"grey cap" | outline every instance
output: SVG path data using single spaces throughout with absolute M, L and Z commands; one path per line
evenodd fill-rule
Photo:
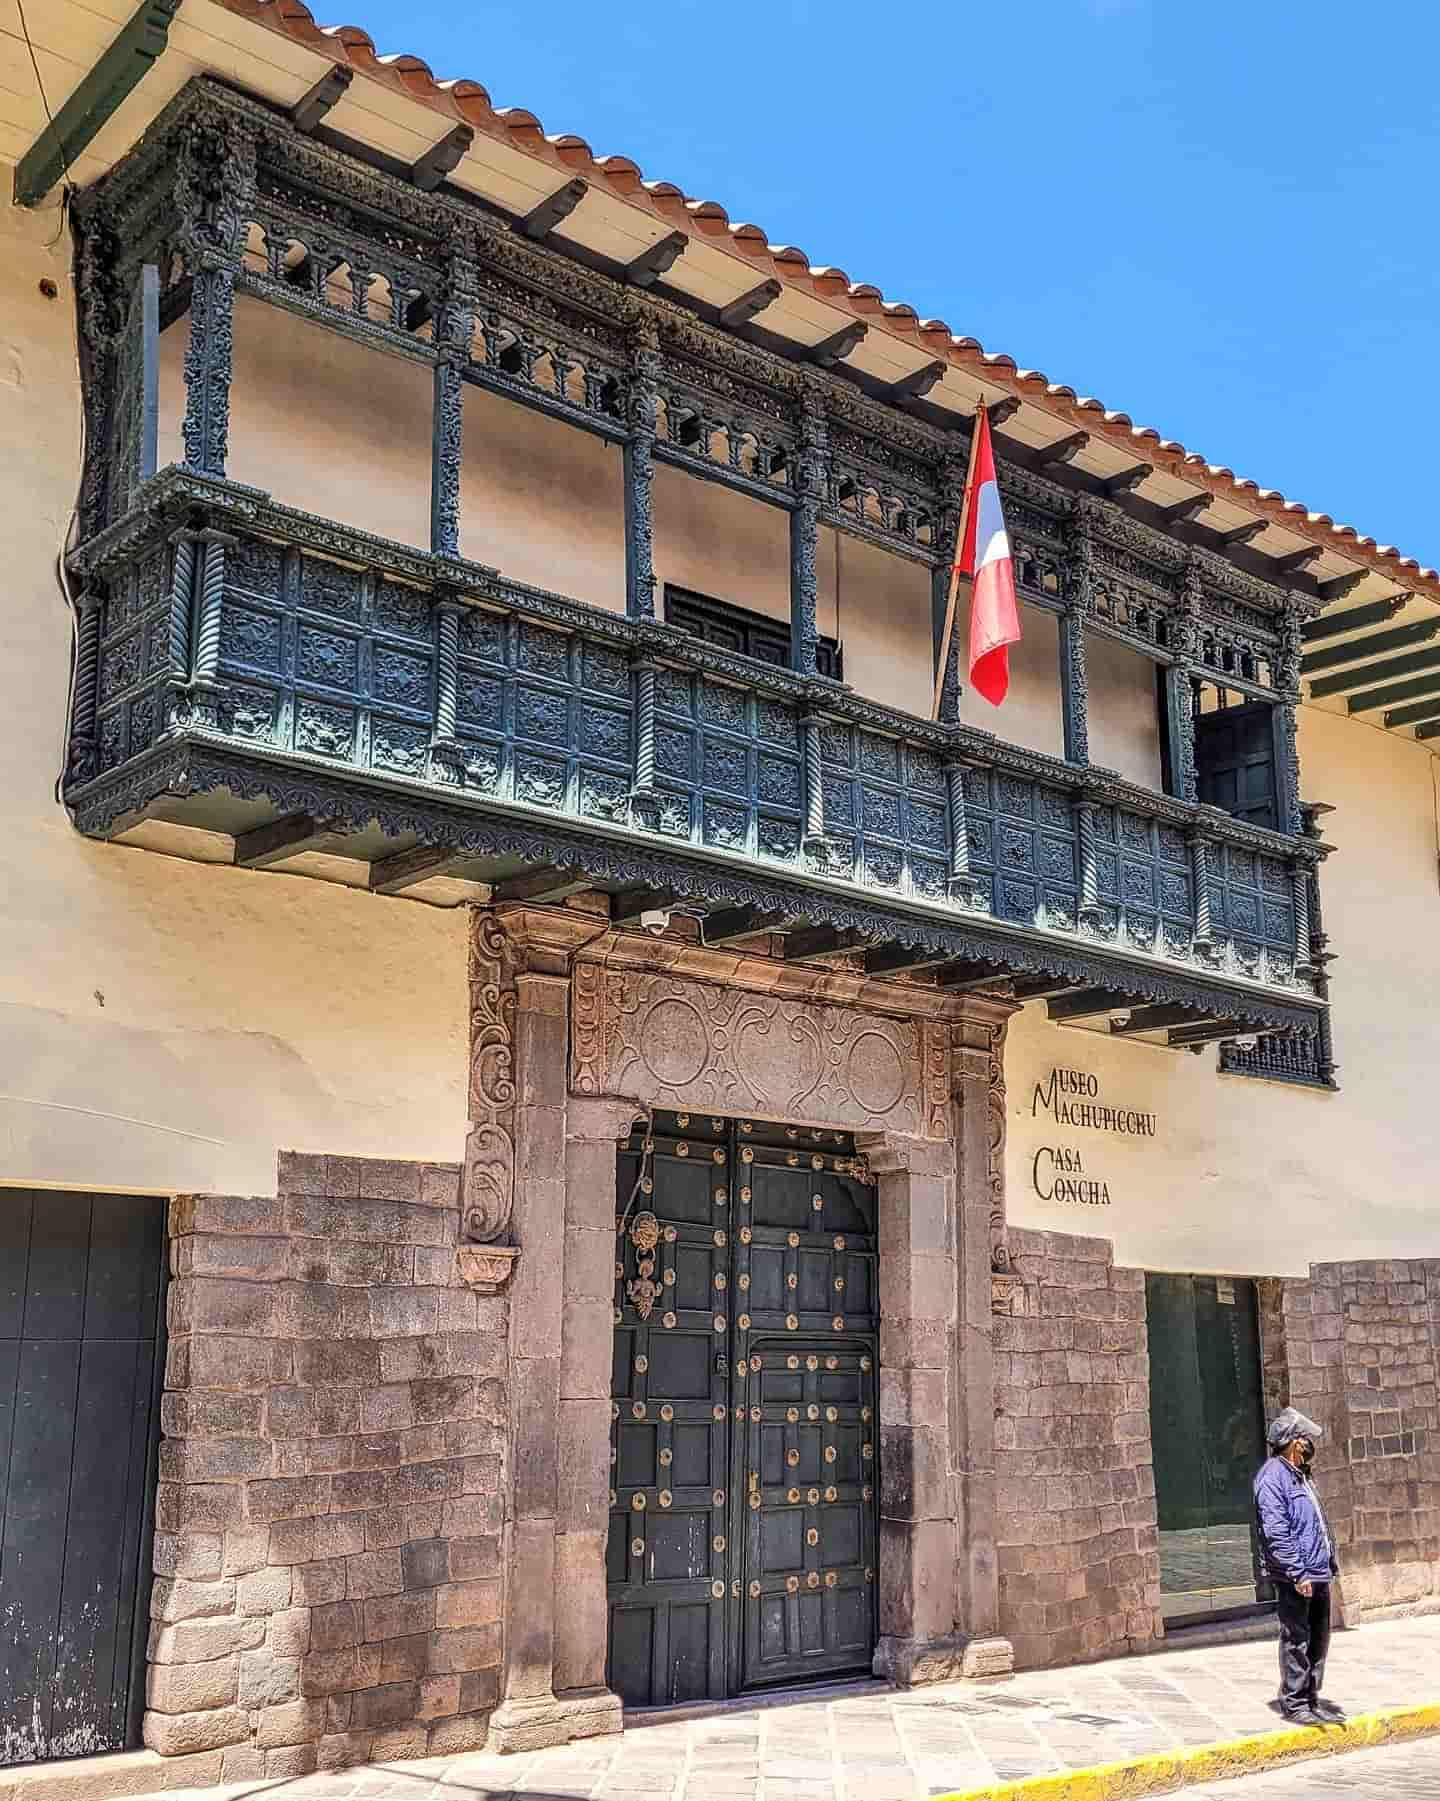
M 1293 1407 L 1286 1407 L 1270 1424 L 1267 1434 L 1267 1442 L 1272 1449 L 1280 1450 L 1295 1440 L 1303 1437 L 1318 1441 L 1323 1435 L 1323 1428 Z

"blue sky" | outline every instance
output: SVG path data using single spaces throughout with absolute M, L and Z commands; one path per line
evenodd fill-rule
M 1233 468 L 1433 564 L 1440 564 L 1435 429 L 1440 272 L 1436 227 L 1440 124 L 1433 86 L 1440 59 L 1440 9 L 1412 0 L 1200 8 L 1177 0 L 1003 0 L 996 6 L 862 6 L 855 0 L 628 0 L 628 4 L 475 5 L 433 0 L 310 0 L 319 18 L 365 25 L 382 49 L 422 54 L 437 74 L 481 80 L 497 105 L 527 105 L 549 131 L 570 130 L 744 219 L 1004 352 Z

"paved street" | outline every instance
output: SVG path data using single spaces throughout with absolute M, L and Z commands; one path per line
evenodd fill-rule
M 1375 1801 L 1382 1796 L 1388 1801 L 1434 1801 L 1440 1794 L 1440 1740 L 1433 1739 L 1406 1746 L 1396 1746 L 1296 1766 L 1291 1769 L 1183 1791 L 1188 1801 Z
M 560 1797 L 567 1801 L 899 1801 L 1274 1730 L 1281 1723 L 1269 1704 L 1276 1686 L 1276 1652 L 1268 1639 L 1021 1675 L 999 1684 L 953 1684 L 900 1693 L 876 1685 L 770 1705 L 633 1726 L 622 1736 L 506 1759 L 478 1754 L 309 1775 L 281 1786 L 285 1801 L 476 1801 L 482 1797 Z M 1383 1624 L 1336 1635 L 1327 1692 L 1354 1713 L 1440 1700 L 1440 1619 Z M 1185 1791 L 1208 1801 L 1253 1801 L 1370 1793 L 1377 1769 L 1394 1795 L 1440 1795 L 1439 1739 L 1428 1745 L 1334 1758 L 1279 1776 Z M 254 1783 L 204 1791 L 207 1801 L 229 1801 L 262 1788 Z

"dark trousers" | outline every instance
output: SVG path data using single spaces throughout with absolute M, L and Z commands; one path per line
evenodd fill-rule
M 1311 1597 L 1302 1596 L 1292 1583 L 1277 1580 L 1276 1587 L 1280 1633 L 1279 1650 L 1281 1682 L 1279 1698 L 1282 1712 L 1290 1716 L 1312 1705 L 1320 1694 L 1331 1633 L 1331 1591 L 1329 1582 L 1315 1582 Z

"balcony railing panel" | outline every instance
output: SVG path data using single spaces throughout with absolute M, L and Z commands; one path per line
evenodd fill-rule
M 81 551 L 75 573 L 103 596 L 90 711 L 77 692 L 76 717 L 94 720 L 95 755 L 73 761 L 68 796 L 82 813 L 115 772 L 187 739 L 435 797 L 446 804 L 514 811 L 730 863 L 910 912 L 916 932 L 946 921 L 1021 945 L 1039 940 L 1141 968 L 1185 969 L 1199 983 L 1236 983 L 1314 1009 L 1309 957 L 1296 958 L 1294 894 L 1320 853 L 1312 838 L 1290 839 L 1136 787 L 1107 771 L 1065 764 L 963 727 L 933 724 L 865 701 L 837 682 L 805 677 L 712 647 L 675 628 L 633 620 L 295 513 L 252 491 L 170 470 L 146 486 L 144 507 Z

